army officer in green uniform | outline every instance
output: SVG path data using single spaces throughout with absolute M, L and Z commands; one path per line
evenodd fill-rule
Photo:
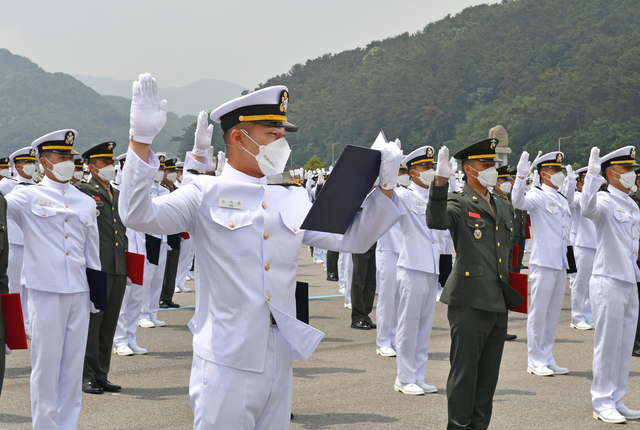
M 96 202 L 98 228 L 99 232 L 101 268 L 107 275 L 107 312 L 101 311 L 90 315 L 89 326 L 83 373 L 83 392 L 93 394 L 100 394 L 104 391 L 117 392 L 121 390 L 121 386 L 111 383 L 107 378 L 110 366 L 111 351 L 120 310 L 126 287 L 127 269 L 126 259 L 127 239 L 125 233 L 126 229 L 121 220 L 118 211 L 119 191 L 112 186 L 110 182 L 115 177 L 114 154 L 115 142 L 104 142 L 89 149 L 82 155 L 88 162 L 91 179 L 87 182 L 76 182 L 76 187 L 93 198 Z
M 511 207 L 506 200 L 492 196 L 487 187 L 495 186 L 498 174 L 495 167 L 497 139 L 487 139 L 468 146 L 453 156 L 462 162 L 466 185 L 458 193 L 448 193 L 448 181 L 452 173 L 449 163 L 449 150 L 444 146 L 438 153 L 438 165 L 427 208 L 426 218 L 429 228 L 450 231 L 456 252 L 456 259 L 451 273 L 445 285 L 440 301 L 447 304 L 451 338 L 450 361 L 451 367 L 447 383 L 448 415 L 448 429 L 486 429 L 490 423 L 493 396 L 497 382 L 507 328 L 507 310 L 516 308 L 524 299 L 509 286 L 509 267 L 512 249 L 513 234 L 511 230 L 513 217 Z

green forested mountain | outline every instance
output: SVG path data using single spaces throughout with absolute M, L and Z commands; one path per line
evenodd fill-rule
M 7 156 L 16 149 L 28 145 L 37 138 L 49 132 L 64 128 L 72 128 L 78 131 L 76 149 L 81 153 L 92 145 L 108 140 L 114 140 L 119 144 L 116 153 L 124 152 L 128 144 L 129 116 L 130 99 L 102 96 L 69 75 L 61 73 L 48 73 L 26 58 L 13 54 L 7 50 L 0 48 L 0 157 Z M 170 112 L 165 128 L 154 142 L 154 150 L 165 151 L 170 155 L 177 155 L 177 147 L 170 137 L 183 134 L 183 128 L 187 127 L 195 120 L 195 116 L 180 117 Z
M 331 147 L 335 144 L 336 156 L 345 144 L 370 145 L 381 128 L 389 138 L 401 138 L 405 153 L 426 143 L 437 148 L 445 143 L 453 150 L 486 136 L 490 128 L 499 124 L 507 129 L 514 154 L 509 161 L 514 164 L 521 150 L 532 152 L 557 148 L 559 137 L 574 136 L 561 142 L 568 162 L 586 163 L 591 146 L 597 145 L 604 151 L 629 144 L 640 145 L 640 8 L 637 0 L 505 0 L 501 4 L 476 6 L 428 25 L 420 32 L 374 42 L 363 48 L 320 57 L 295 66 L 287 73 L 268 80 L 262 86 L 281 84 L 289 86 L 291 96 L 288 114 L 290 121 L 300 126 L 300 132 L 288 134 L 295 164 L 302 165 L 315 153 L 324 161 L 331 161 Z

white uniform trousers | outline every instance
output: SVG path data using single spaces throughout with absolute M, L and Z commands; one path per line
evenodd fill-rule
M 194 354 L 190 379 L 189 393 L 194 417 L 194 430 L 269 430 L 289 429 L 292 398 L 292 361 L 291 346 L 280 333 L 276 327 L 272 327 L 269 331 L 266 362 L 263 372 L 254 372 L 235 369 L 210 362 Z
M 590 282 L 590 295 L 595 325 L 593 367 L 593 382 L 591 387 L 592 403 L 594 410 L 598 412 L 612 408 L 619 408 L 623 406 L 621 399 L 626 394 L 633 346 L 636 332 L 639 305 L 637 287 L 636 283 L 630 283 L 603 276 L 592 276 Z
M 556 270 L 532 264 L 530 277 L 531 281 L 531 302 L 529 308 L 527 322 L 527 334 L 528 366 L 532 368 L 540 366 L 556 365 L 552 352 L 555 341 L 557 328 L 566 286 L 566 270 Z
M 84 357 L 87 339 L 90 309 L 89 292 L 62 294 L 29 289 L 28 306 L 32 332 L 31 353 L 31 362 L 32 368 L 30 386 L 33 429 L 75 429 L 81 411 L 82 395 L 82 380 Z
M 159 302 L 163 284 L 168 247 L 167 242 L 161 242 L 158 265 L 154 265 L 145 259 L 145 263 L 143 285 L 144 289 L 142 307 L 140 318 L 145 319 L 157 318 L 157 313 L 159 309 Z
M 397 355 L 396 360 L 399 381 L 403 384 L 424 381 L 428 357 L 428 349 L 434 316 L 438 281 L 438 274 L 429 273 L 398 267 L 397 271 L 398 287 L 400 291 L 400 300 L 398 310 L 398 324 L 396 338 L 396 347 Z
M 376 250 L 376 276 L 378 296 L 376 307 L 376 314 L 377 334 L 376 343 L 378 348 L 387 347 L 395 348 L 396 341 L 397 315 L 400 294 L 397 285 L 397 262 L 399 254 L 392 251 L 380 251 Z
M 314 261 L 317 260 L 321 260 L 324 262 L 326 259 L 326 250 L 320 249 L 316 247 L 314 247 L 313 257 Z
M 345 290 L 345 305 L 351 305 L 351 286 L 353 270 L 353 265 L 352 254 L 348 253 L 340 252 L 339 255 L 338 265 L 339 279 L 339 288 Z
M 27 301 L 28 303 L 28 291 L 22 282 L 23 257 L 24 253 L 24 246 L 19 244 L 9 244 L 9 259 L 7 271 L 9 292 L 12 293 L 18 293 L 20 294 L 25 330 L 30 330 Z
M 589 285 L 596 249 L 578 246 L 573 246 L 577 269 L 576 273 L 572 274 L 571 283 L 571 323 L 576 324 L 583 322 L 591 323 L 593 319 L 589 296 Z
M 195 252 L 193 245 L 193 239 L 189 238 L 181 242 L 180 247 L 179 261 L 178 266 L 176 278 L 176 285 L 181 287 L 185 287 L 186 278 L 190 271 L 192 264 Z
M 114 346 L 117 347 L 130 344 L 137 344 L 136 336 L 136 332 L 140 318 L 145 290 L 143 286 L 139 285 L 133 285 L 127 279 L 127 285 L 123 299 L 114 338 Z

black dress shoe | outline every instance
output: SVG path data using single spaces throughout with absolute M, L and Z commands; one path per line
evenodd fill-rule
M 377 329 L 377 325 L 371 321 L 367 321 L 367 323 L 370 327 L 372 329 Z
M 168 300 L 164 302 L 168 305 L 169 308 L 180 308 L 180 305 L 176 303 L 171 300 Z
M 106 392 L 120 392 L 122 387 L 120 385 L 114 384 L 107 380 L 97 380 L 97 384 Z
M 637 349 L 632 351 L 632 356 L 636 357 L 640 357 L 640 349 Z
M 520 268 L 525 269 L 529 269 L 529 267 L 524 265 Z
M 339 279 L 337 274 L 331 273 L 333 274 L 328 274 L 326 279 L 328 280 L 326 281 L 330 281 L 337 282 Z
M 517 335 L 511 334 L 506 334 L 506 336 L 505 340 L 508 341 L 509 341 L 517 339 Z
M 352 328 L 363 330 L 369 330 L 372 328 L 366 322 L 362 321 L 357 321 L 359 322 L 352 322 L 351 327 Z
M 83 381 L 82 384 L 82 390 L 84 393 L 93 394 L 102 394 L 104 390 L 103 389 L 103 388 L 92 382 L 87 381 Z
M 159 307 L 165 309 L 167 309 L 169 307 L 167 303 L 164 301 L 160 301 L 159 303 Z

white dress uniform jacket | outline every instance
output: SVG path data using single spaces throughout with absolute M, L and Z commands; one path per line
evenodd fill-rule
M 572 216 L 571 231 L 571 243 L 576 246 L 594 249 L 596 248 L 596 229 L 592 219 L 587 218 L 582 215 L 582 193 L 576 190 L 574 197 L 574 203 L 571 207 Z
M 227 162 L 220 177 L 194 176 L 186 177 L 182 186 L 175 192 L 152 200 L 148 191 L 158 166 L 158 159 L 151 151 L 147 165 L 130 149 L 123 177 L 120 213 L 125 226 L 153 234 L 170 234 L 186 231 L 193 232 L 196 255 L 196 286 L 198 293 L 195 315 L 189 325 L 194 335 L 194 353 L 208 361 L 236 369 L 260 372 L 264 370 L 271 313 L 281 333 L 291 345 L 297 357 L 308 358 L 324 334 L 295 319 L 295 283 L 300 248 L 303 243 L 325 249 L 363 253 L 403 215 L 402 207 L 376 190 L 366 200 L 364 206 L 345 235 L 300 230 L 300 226 L 311 206 L 304 188 L 266 185 L 266 178 L 257 179 L 240 173 Z
M 543 184 L 541 188 L 535 187 L 525 194 L 526 181 L 517 176 L 512 195 L 512 202 L 515 208 L 528 211 L 535 231 L 532 253 L 530 259 L 530 264 L 557 270 L 568 269 L 567 252 L 567 247 L 570 243 L 570 234 L 571 218 L 570 206 L 573 202 L 574 192 L 573 187 L 569 188 L 566 199 L 555 189 Z

